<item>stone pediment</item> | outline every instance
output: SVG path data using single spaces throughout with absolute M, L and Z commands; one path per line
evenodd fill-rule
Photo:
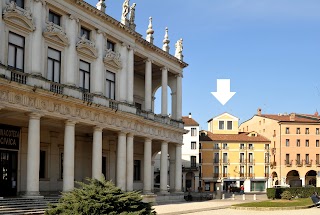
M 32 14 L 30 10 L 31 9 L 26 10 L 21 8 L 17 6 L 15 2 L 11 1 L 5 8 L 3 12 L 3 18 L 4 22 L 8 25 L 27 32 L 31 32 L 35 30 L 35 26 L 33 22 Z
M 104 59 L 104 63 L 107 65 L 116 69 L 121 69 L 122 67 L 121 57 L 120 53 L 112 51 L 111 49 L 107 49 L 106 51 L 106 55 Z
M 67 46 L 69 43 L 68 39 L 65 32 L 64 32 L 60 26 L 58 26 L 51 22 L 48 22 L 45 30 L 43 33 L 43 37 L 44 35 L 45 39 L 54 43 L 57 44 L 57 43 L 62 46 Z
M 92 59 L 96 59 L 98 57 L 98 53 L 96 48 L 95 43 L 87 39 L 86 39 L 85 35 L 83 35 L 76 45 L 76 48 L 79 54 L 81 54 L 87 57 Z

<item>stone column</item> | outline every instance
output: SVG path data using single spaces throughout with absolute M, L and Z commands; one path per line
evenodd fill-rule
M 305 177 L 301 177 L 303 178 L 300 178 L 301 182 L 302 182 L 302 187 L 305 186 Z
M 75 122 L 68 119 L 65 123 L 64 143 L 63 172 L 63 191 L 69 191 L 74 189 L 74 172 L 75 152 Z
M 119 71 L 118 85 L 117 90 L 119 93 L 119 100 L 122 102 L 126 102 L 127 96 L 127 75 L 127 64 L 128 56 L 127 45 L 123 43 L 122 43 L 120 47 L 120 52 L 122 64 L 122 68 L 120 72 Z
M 177 112 L 176 116 L 177 120 L 183 119 L 182 118 L 182 74 L 178 74 L 180 75 L 177 75 L 177 84 L 176 101 L 176 108 L 177 108 L 176 112 Z
M 168 149 L 169 149 L 169 158 L 170 156 L 169 165 L 169 178 L 170 192 L 176 191 L 175 190 L 175 179 L 176 175 L 175 168 L 175 147 L 174 145 L 170 145 Z
M 179 143 L 179 145 L 176 145 L 176 148 L 175 153 L 176 151 L 175 160 L 175 192 L 181 192 L 181 184 L 182 178 L 181 180 L 182 174 L 182 147 Z M 185 182 L 185 177 L 184 180 Z
M 127 88 L 127 99 L 128 103 L 133 104 L 134 84 L 134 51 L 130 46 L 128 49 L 128 65 Z
M 95 127 L 93 133 L 92 160 L 92 178 L 94 178 L 100 180 L 102 176 L 102 131 L 103 133 L 102 128 L 98 127 Z
M 78 19 L 76 18 L 72 15 L 71 14 L 67 20 L 67 22 L 66 33 L 69 40 L 69 45 L 66 49 L 66 63 L 66 70 L 64 71 L 69 71 L 64 73 L 65 75 L 65 82 L 67 85 L 76 86 L 76 80 L 77 74 L 76 76 L 77 65 L 79 64 L 77 55 L 76 46 L 78 35 L 77 36 L 78 28 L 78 24 L 77 26 Z
M 184 172 L 183 173 L 183 188 L 182 192 L 186 192 L 186 174 L 188 173 Z
M 27 183 L 25 196 L 28 197 L 40 197 L 39 188 L 39 178 L 40 156 L 40 115 L 35 113 L 31 113 L 29 116 L 28 137 L 28 144 L 27 165 Z
M 168 114 L 167 108 L 168 104 L 167 92 L 168 82 L 168 69 L 166 67 L 162 67 L 164 68 L 161 68 L 162 72 L 162 86 L 161 103 L 161 113 L 163 116 L 167 116 Z
M 195 176 L 194 181 L 195 179 L 195 184 L 194 191 L 197 192 L 198 192 L 199 182 L 199 172 L 197 172 L 196 174 L 195 172 Z
M 129 133 L 127 136 L 127 156 L 126 165 L 127 169 L 126 174 L 127 174 L 126 183 L 126 191 L 133 191 L 133 187 L 134 171 L 133 166 L 134 168 L 134 138 L 133 134 Z
M 167 188 L 168 178 L 168 142 L 162 142 L 161 146 L 160 171 L 160 193 L 163 194 L 168 194 Z
M 96 45 L 98 53 L 98 58 L 94 61 L 93 66 L 93 73 L 91 73 L 92 75 L 93 83 L 95 83 L 91 85 L 91 92 L 94 93 L 101 95 L 105 94 L 104 93 L 104 86 L 105 80 L 104 76 L 105 72 L 105 69 L 103 61 L 105 50 L 105 41 L 104 34 L 102 31 L 98 30 L 97 32 L 96 41 Z
M 153 178 L 151 178 L 152 174 L 152 140 L 148 138 L 146 138 L 144 144 L 144 177 L 143 184 L 144 182 L 143 192 L 146 194 L 152 193 L 152 182 Z
M 145 110 L 148 111 L 152 111 L 152 61 L 150 59 L 146 59 L 145 62 Z
M 117 155 L 117 166 L 116 183 L 117 187 L 118 187 L 124 191 L 126 190 L 126 133 L 122 132 L 119 132 L 118 136 Z
M 154 167 L 155 161 L 152 161 L 151 163 L 151 190 L 153 194 L 154 191 Z M 152 158 L 150 159 L 152 160 Z

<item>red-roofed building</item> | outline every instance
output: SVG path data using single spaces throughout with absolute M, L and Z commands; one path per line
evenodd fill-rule
M 257 113 L 250 119 L 244 122 L 240 126 L 240 131 L 245 132 L 254 130 L 255 131 L 271 140 L 271 161 L 272 185 L 283 185 L 298 186 L 311 185 L 319 187 L 320 185 L 320 179 L 319 175 L 320 171 L 320 160 L 319 156 L 320 152 L 320 118 L 317 112 L 314 114 L 300 114 L 296 113 L 284 114 L 263 114 L 260 108 Z

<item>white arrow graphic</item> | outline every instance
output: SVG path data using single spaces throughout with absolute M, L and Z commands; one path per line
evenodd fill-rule
M 218 101 L 223 105 L 224 105 L 234 96 L 236 92 L 230 92 L 230 79 L 217 79 L 217 92 L 211 92 L 213 96 L 215 96 Z

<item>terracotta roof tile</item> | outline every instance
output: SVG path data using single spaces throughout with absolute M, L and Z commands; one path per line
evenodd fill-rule
M 206 131 L 207 133 L 208 134 L 204 136 L 200 135 L 200 141 L 219 141 L 238 142 L 271 142 L 270 140 L 263 136 L 259 134 L 256 135 L 258 136 L 247 136 L 252 132 L 240 132 L 237 134 L 213 134 L 212 132 Z
M 285 115 L 267 114 L 262 114 L 261 117 L 263 117 L 275 120 L 282 122 L 290 122 L 290 115 Z M 304 122 L 306 123 L 319 122 L 319 120 L 315 118 L 308 117 L 307 115 L 297 114 L 295 114 L 294 120 L 291 121 L 294 122 Z
M 185 126 L 199 126 L 199 123 L 194 120 L 193 118 L 189 118 L 189 116 L 184 116 L 182 117 L 182 121 L 183 121 Z

